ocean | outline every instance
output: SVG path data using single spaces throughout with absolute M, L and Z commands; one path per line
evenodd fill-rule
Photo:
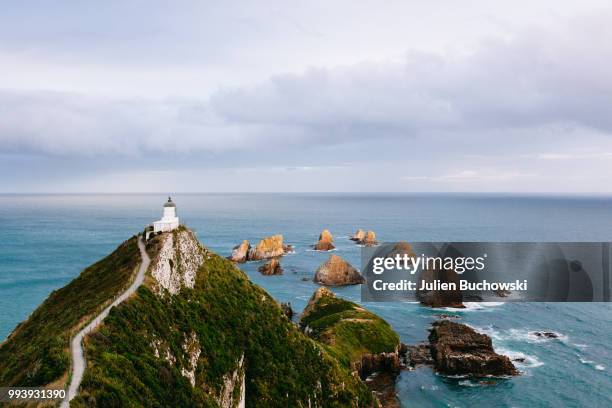
M 255 242 L 268 235 L 281 233 L 296 251 L 280 260 L 285 271 L 282 276 L 262 276 L 257 271 L 258 263 L 248 263 L 240 266 L 254 282 L 265 288 L 279 301 L 290 302 L 296 311 L 301 311 L 318 286 L 312 282 L 314 271 L 329 255 L 310 250 L 322 229 L 327 228 L 334 234 L 337 253 L 359 268 L 360 248 L 347 238 L 359 228 L 374 230 L 380 241 L 612 241 L 612 196 L 574 196 L 450 194 L 180 194 L 173 196 L 181 222 L 194 230 L 203 244 L 221 255 L 229 255 L 232 247 L 245 239 Z M 483 382 L 438 376 L 426 367 L 402 372 L 396 387 L 403 405 L 413 407 L 530 407 L 569 406 L 612 407 L 612 304 L 495 303 L 491 304 L 469 303 L 467 309 L 459 311 L 426 308 L 413 303 L 364 303 L 365 307 L 386 319 L 407 343 L 425 342 L 429 325 L 441 314 L 457 315 L 458 320 L 490 335 L 496 351 L 524 359 L 518 366 L 522 375 L 511 379 Z M 114 250 L 120 243 L 160 217 L 165 195 L 118 195 L 0 195 L 0 225 L 2 229 L 0 252 L 0 340 L 4 338 L 54 290 L 64 285 L 79 274 L 82 269 Z M 360 302 L 360 290 L 357 286 L 332 289 L 339 295 Z M 557 332 L 559 339 L 542 339 L 529 333 L 536 330 Z

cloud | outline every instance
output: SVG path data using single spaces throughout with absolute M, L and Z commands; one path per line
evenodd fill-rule
M 321 64 L 305 70 L 274 75 L 246 86 L 215 83 L 219 90 L 201 97 L 177 98 L 125 98 L 43 90 L 0 90 L 0 149 L 5 169 L 27 162 L 23 175 L 0 188 L 13 191 L 31 178 L 44 185 L 52 173 L 64 190 L 79 189 L 98 177 L 98 186 L 114 186 L 123 180 L 132 180 L 131 187 L 152 174 L 164 174 L 164 189 L 170 189 L 177 173 L 198 185 L 245 189 L 310 189 L 379 190 L 439 188 L 497 190 L 596 190 L 609 170 L 612 145 L 612 59 L 610 13 L 604 12 L 544 26 L 522 28 L 506 35 L 482 39 L 477 47 L 446 52 L 409 50 L 399 59 L 372 58 L 346 65 Z M 266 179 L 265 186 L 252 186 L 250 178 Z M 71 184 L 73 168 L 79 168 L 80 179 Z M 217 60 L 219 67 L 238 62 Z
M 512 137 L 496 137 L 497 148 L 519 143 L 528 149 L 532 139 L 542 136 L 541 127 L 554 126 L 604 133 L 612 133 L 612 70 L 612 48 L 604 46 L 612 41 L 612 28 L 608 14 L 572 20 L 552 29 L 532 29 L 519 33 L 509 40 L 490 39 L 473 53 L 466 55 L 444 55 L 412 52 L 399 62 L 368 62 L 344 67 L 308 69 L 305 73 L 274 76 L 256 86 L 221 89 L 206 100 L 161 100 L 96 98 L 71 93 L 0 91 L 0 152 L 33 152 L 52 155 L 135 155 L 153 152 L 164 153 L 221 152 L 253 149 L 259 146 L 305 146 L 363 142 L 376 138 L 389 147 L 418 137 L 418 144 L 443 152 L 456 144 L 483 143 L 496 132 L 517 130 Z M 551 142 L 565 136 L 560 132 L 545 138 Z M 474 150 L 491 148 L 472 146 Z

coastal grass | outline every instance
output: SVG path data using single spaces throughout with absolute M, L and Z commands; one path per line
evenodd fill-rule
M 140 256 L 135 235 L 120 245 L 113 253 L 87 268 L 76 278 L 63 288 L 53 291 L 47 299 L 34 311 L 28 319 L 18 325 L 5 342 L 0 345 L 0 386 L 43 386 L 57 380 L 67 372 L 70 366 L 69 343 L 72 336 L 91 318 L 100 311 L 119 293 L 129 285 L 134 272 L 140 261 Z
M 336 357 L 345 367 L 351 367 L 353 363 L 360 361 L 363 354 L 376 354 L 395 351 L 400 342 L 399 337 L 385 320 L 354 303 L 334 296 L 325 295 L 318 299 L 311 309 L 301 318 L 300 325 L 304 328 L 308 327 L 308 333 L 314 339 L 324 344 L 329 352 Z
M 252 283 L 245 274 L 224 258 L 210 253 L 197 274 L 194 289 L 184 288 L 176 295 L 154 293 L 150 283 L 141 286 L 135 296 L 113 309 L 98 330 L 86 338 L 85 349 L 88 363 L 79 394 L 72 406 L 160 406 L 215 407 L 228 378 L 237 370 L 243 357 L 246 382 L 246 407 L 371 407 L 372 395 L 365 385 L 319 343 L 306 336 L 286 318 L 277 302 L 262 289 Z M 195 388 L 182 373 L 191 368 L 189 350 L 184 346 L 195 333 L 201 352 L 195 372 Z M 233 395 L 238 392 L 239 384 L 234 384 Z

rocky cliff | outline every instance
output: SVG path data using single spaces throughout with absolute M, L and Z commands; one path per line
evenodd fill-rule
M 144 282 L 130 298 L 111 310 L 107 318 L 83 340 L 83 346 L 87 364 L 77 397 L 70 402 L 73 407 L 98 406 L 175 406 L 198 407 L 372 407 L 374 400 L 372 393 L 339 352 L 345 348 L 330 348 L 327 343 L 306 335 L 287 318 L 286 311 L 262 289 L 255 285 L 231 262 L 211 252 L 201 245 L 192 231 L 181 228 L 175 231 L 154 236 L 146 246 L 152 261 Z M 25 322 L 20 325 L 0 349 L 0 385 L 64 386 L 70 364 L 67 348 L 71 336 L 97 310 L 129 283 L 140 260 L 135 237 L 108 257 L 84 271 L 77 279 L 55 293 Z M 371 350 L 370 344 L 358 345 L 357 349 Z

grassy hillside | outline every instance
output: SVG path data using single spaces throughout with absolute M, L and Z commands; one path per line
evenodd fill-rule
M 365 385 L 319 344 L 306 336 L 284 316 L 278 304 L 263 290 L 250 282 L 245 274 L 228 261 L 209 252 L 197 275 L 194 289 L 184 288 L 176 295 L 160 296 L 153 292 L 150 278 L 138 291 L 135 297 L 113 309 L 99 330 L 85 340 L 88 364 L 79 395 L 73 402 L 73 406 L 183 406 L 215 406 L 228 375 L 240 369 L 239 364 L 243 357 L 246 378 L 246 407 L 371 407 L 372 395 Z M 184 372 L 190 368 L 194 349 L 199 349 L 193 387 Z M 199 347 L 185 347 L 189 338 L 197 339 Z
M 301 319 L 300 324 L 309 334 L 313 338 L 323 343 L 331 354 L 338 358 L 341 363 L 347 367 L 351 367 L 353 363 L 359 361 L 364 354 L 377 354 L 385 352 L 394 352 L 400 341 L 398 336 L 387 322 L 374 314 L 354 303 L 337 297 L 330 291 L 325 288 L 320 288 L 313 296 Z
M 132 237 L 119 246 L 114 252 L 86 269 L 75 279 L 66 286 L 53 292 L 32 314 L 27 320 L 20 324 L 0 347 L 0 386 L 20 385 L 25 386 L 35 386 L 46 385 L 59 379 L 67 372 L 70 365 L 69 348 L 70 339 L 80 326 L 104 307 L 123 288 L 128 286 L 135 269 L 140 261 L 140 256 L 136 237 Z

